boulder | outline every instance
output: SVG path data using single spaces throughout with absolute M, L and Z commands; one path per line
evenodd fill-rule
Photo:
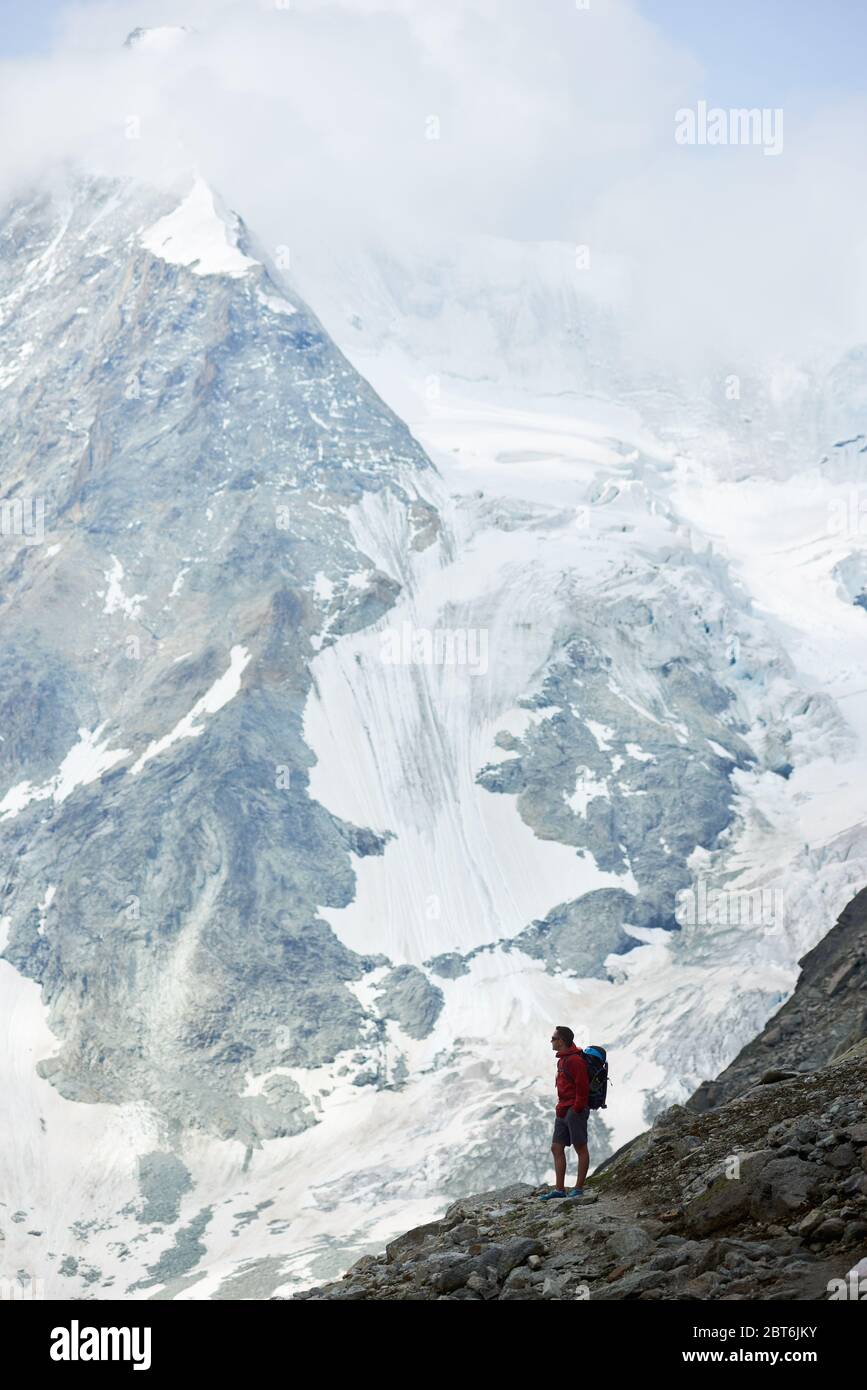
M 845 1233 L 845 1223 L 840 1217 L 832 1216 L 823 1220 L 811 1234 L 814 1241 L 829 1242 L 839 1240 Z
M 542 1285 L 546 1276 L 541 1270 L 529 1268 L 525 1266 L 518 1266 L 511 1271 L 504 1282 L 504 1288 L 513 1290 L 532 1287 L 536 1285 Z
M 512 1201 L 531 1196 L 538 1190 L 527 1183 L 515 1183 L 503 1187 L 461 1198 L 449 1206 L 443 1219 L 445 1223 L 460 1221 L 495 1204 Z
M 854 1168 L 858 1160 L 858 1155 L 852 1143 L 844 1142 L 829 1151 L 825 1157 L 825 1161 L 835 1168 L 841 1169 Z
M 472 1222 L 466 1221 L 462 1221 L 457 1224 L 449 1228 L 447 1233 L 448 1239 L 455 1243 L 463 1243 L 468 1244 L 478 1240 L 479 1234 L 478 1227 Z
M 616 1301 L 624 1299 L 637 1298 L 642 1294 L 665 1284 L 665 1275 L 658 1271 L 644 1270 L 624 1274 L 621 1278 L 609 1284 L 594 1288 L 591 1293 L 591 1303 L 603 1301 Z
M 650 1253 L 654 1247 L 654 1240 L 638 1225 L 624 1225 L 610 1234 L 607 1241 L 607 1250 L 619 1263 L 636 1262 Z
M 820 1188 L 827 1184 L 829 1177 L 828 1169 L 808 1162 L 798 1157 L 775 1158 L 755 1172 L 751 1207 L 753 1216 L 764 1221 L 786 1220 L 808 1203 Z
M 502 1280 L 516 1267 L 525 1263 L 532 1256 L 541 1254 L 544 1248 L 538 1240 L 526 1237 L 514 1237 L 500 1244 L 492 1245 L 477 1258 L 481 1265 L 494 1270 L 497 1279 Z
M 540 1254 L 544 1248 L 538 1240 L 522 1237 L 515 1237 L 504 1242 L 488 1244 L 477 1255 L 465 1255 L 453 1250 L 436 1252 L 420 1262 L 414 1274 L 417 1281 L 423 1283 L 429 1282 L 438 1293 L 449 1293 L 466 1286 L 486 1297 L 495 1295 L 497 1288 L 517 1266 L 524 1264 L 530 1256 Z
M 775 1157 L 775 1151 L 769 1149 L 746 1155 L 741 1159 L 738 1177 L 730 1177 L 724 1172 L 717 1174 L 703 1190 L 699 1191 L 688 1200 L 684 1214 L 685 1223 L 690 1233 L 700 1237 L 748 1218 L 751 1212 L 751 1207 L 758 1175 L 763 1167 Z
M 763 1150 L 747 1156 L 741 1163 L 739 1177 L 720 1176 L 703 1192 L 690 1200 L 685 1213 L 686 1224 L 692 1233 L 702 1235 L 751 1219 L 767 1222 L 786 1221 L 810 1202 L 820 1188 L 826 1185 L 831 1175 L 829 1169 L 794 1156 L 779 1157 L 774 1150 Z
M 433 1256 L 426 1260 L 414 1273 L 418 1283 L 429 1283 L 436 1293 L 451 1293 L 466 1286 L 471 1275 L 478 1272 L 477 1257 L 462 1256 L 456 1252 L 440 1252 L 439 1256 Z
M 410 1259 L 418 1255 L 427 1236 L 440 1234 L 443 1229 L 443 1222 L 437 1221 L 413 1228 L 386 1245 L 386 1258 L 389 1263 Z
M 798 1224 L 796 1228 L 797 1234 L 808 1238 L 822 1223 L 825 1219 L 825 1213 L 817 1208 L 810 1212 Z
M 649 1263 L 650 1269 L 661 1271 L 669 1271 L 686 1263 L 688 1258 L 676 1249 L 663 1249 L 654 1254 Z
M 484 1274 L 475 1271 L 468 1277 L 466 1287 L 477 1292 L 485 1299 L 495 1297 L 499 1291 L 499 1286 L 491 1271 Z

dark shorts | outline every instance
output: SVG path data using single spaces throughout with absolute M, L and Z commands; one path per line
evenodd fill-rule
M 556 1143 L 577 1148 L 587 1144 L 587 1132 L 589 1111 L 589 1107 L 579 1112 L 572 1109 L 568 1111 L 566 1116 L 555 1118 L 555 1122 L 552 1143 Z

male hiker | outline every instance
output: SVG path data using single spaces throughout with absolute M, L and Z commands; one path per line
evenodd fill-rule
M 554 1158 L 555 1188 L 542 1196 L 541 1201 L 559 1198 L 581 1199 L 589 1164 L 587 1137 L 590 1091 L 589 1072 L 582 1053 L 574 1044 L 574 1033 L 570 1028 L 557 1025 L 551 1039 L 552 1048 L 557 1056 L 556 1086 L 558 1101 L 551 1150 Z M 570 1145 L 574 1146 L 578 1162 L 578 1170 L 575 1188 L 569 1194 L 565 1189 L 567 1163 L 565 1149 Z

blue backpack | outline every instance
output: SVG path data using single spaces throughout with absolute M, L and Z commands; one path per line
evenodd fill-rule
M 606 1049 L 594 1045 L 582 1050 L 583 1055 L 589 1076 L 589 1109 L 607 1108 L 608 1067 Z

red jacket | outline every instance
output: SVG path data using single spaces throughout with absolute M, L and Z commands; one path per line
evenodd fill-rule
M 556 1087 L 558 1100 L 556 1111 L 557 1118 L 565 1116 L 571 1107 L 578 1111 L 589 1107 L 589 1073 L 581 1050 L 573 1045 L 557 1055 Z

